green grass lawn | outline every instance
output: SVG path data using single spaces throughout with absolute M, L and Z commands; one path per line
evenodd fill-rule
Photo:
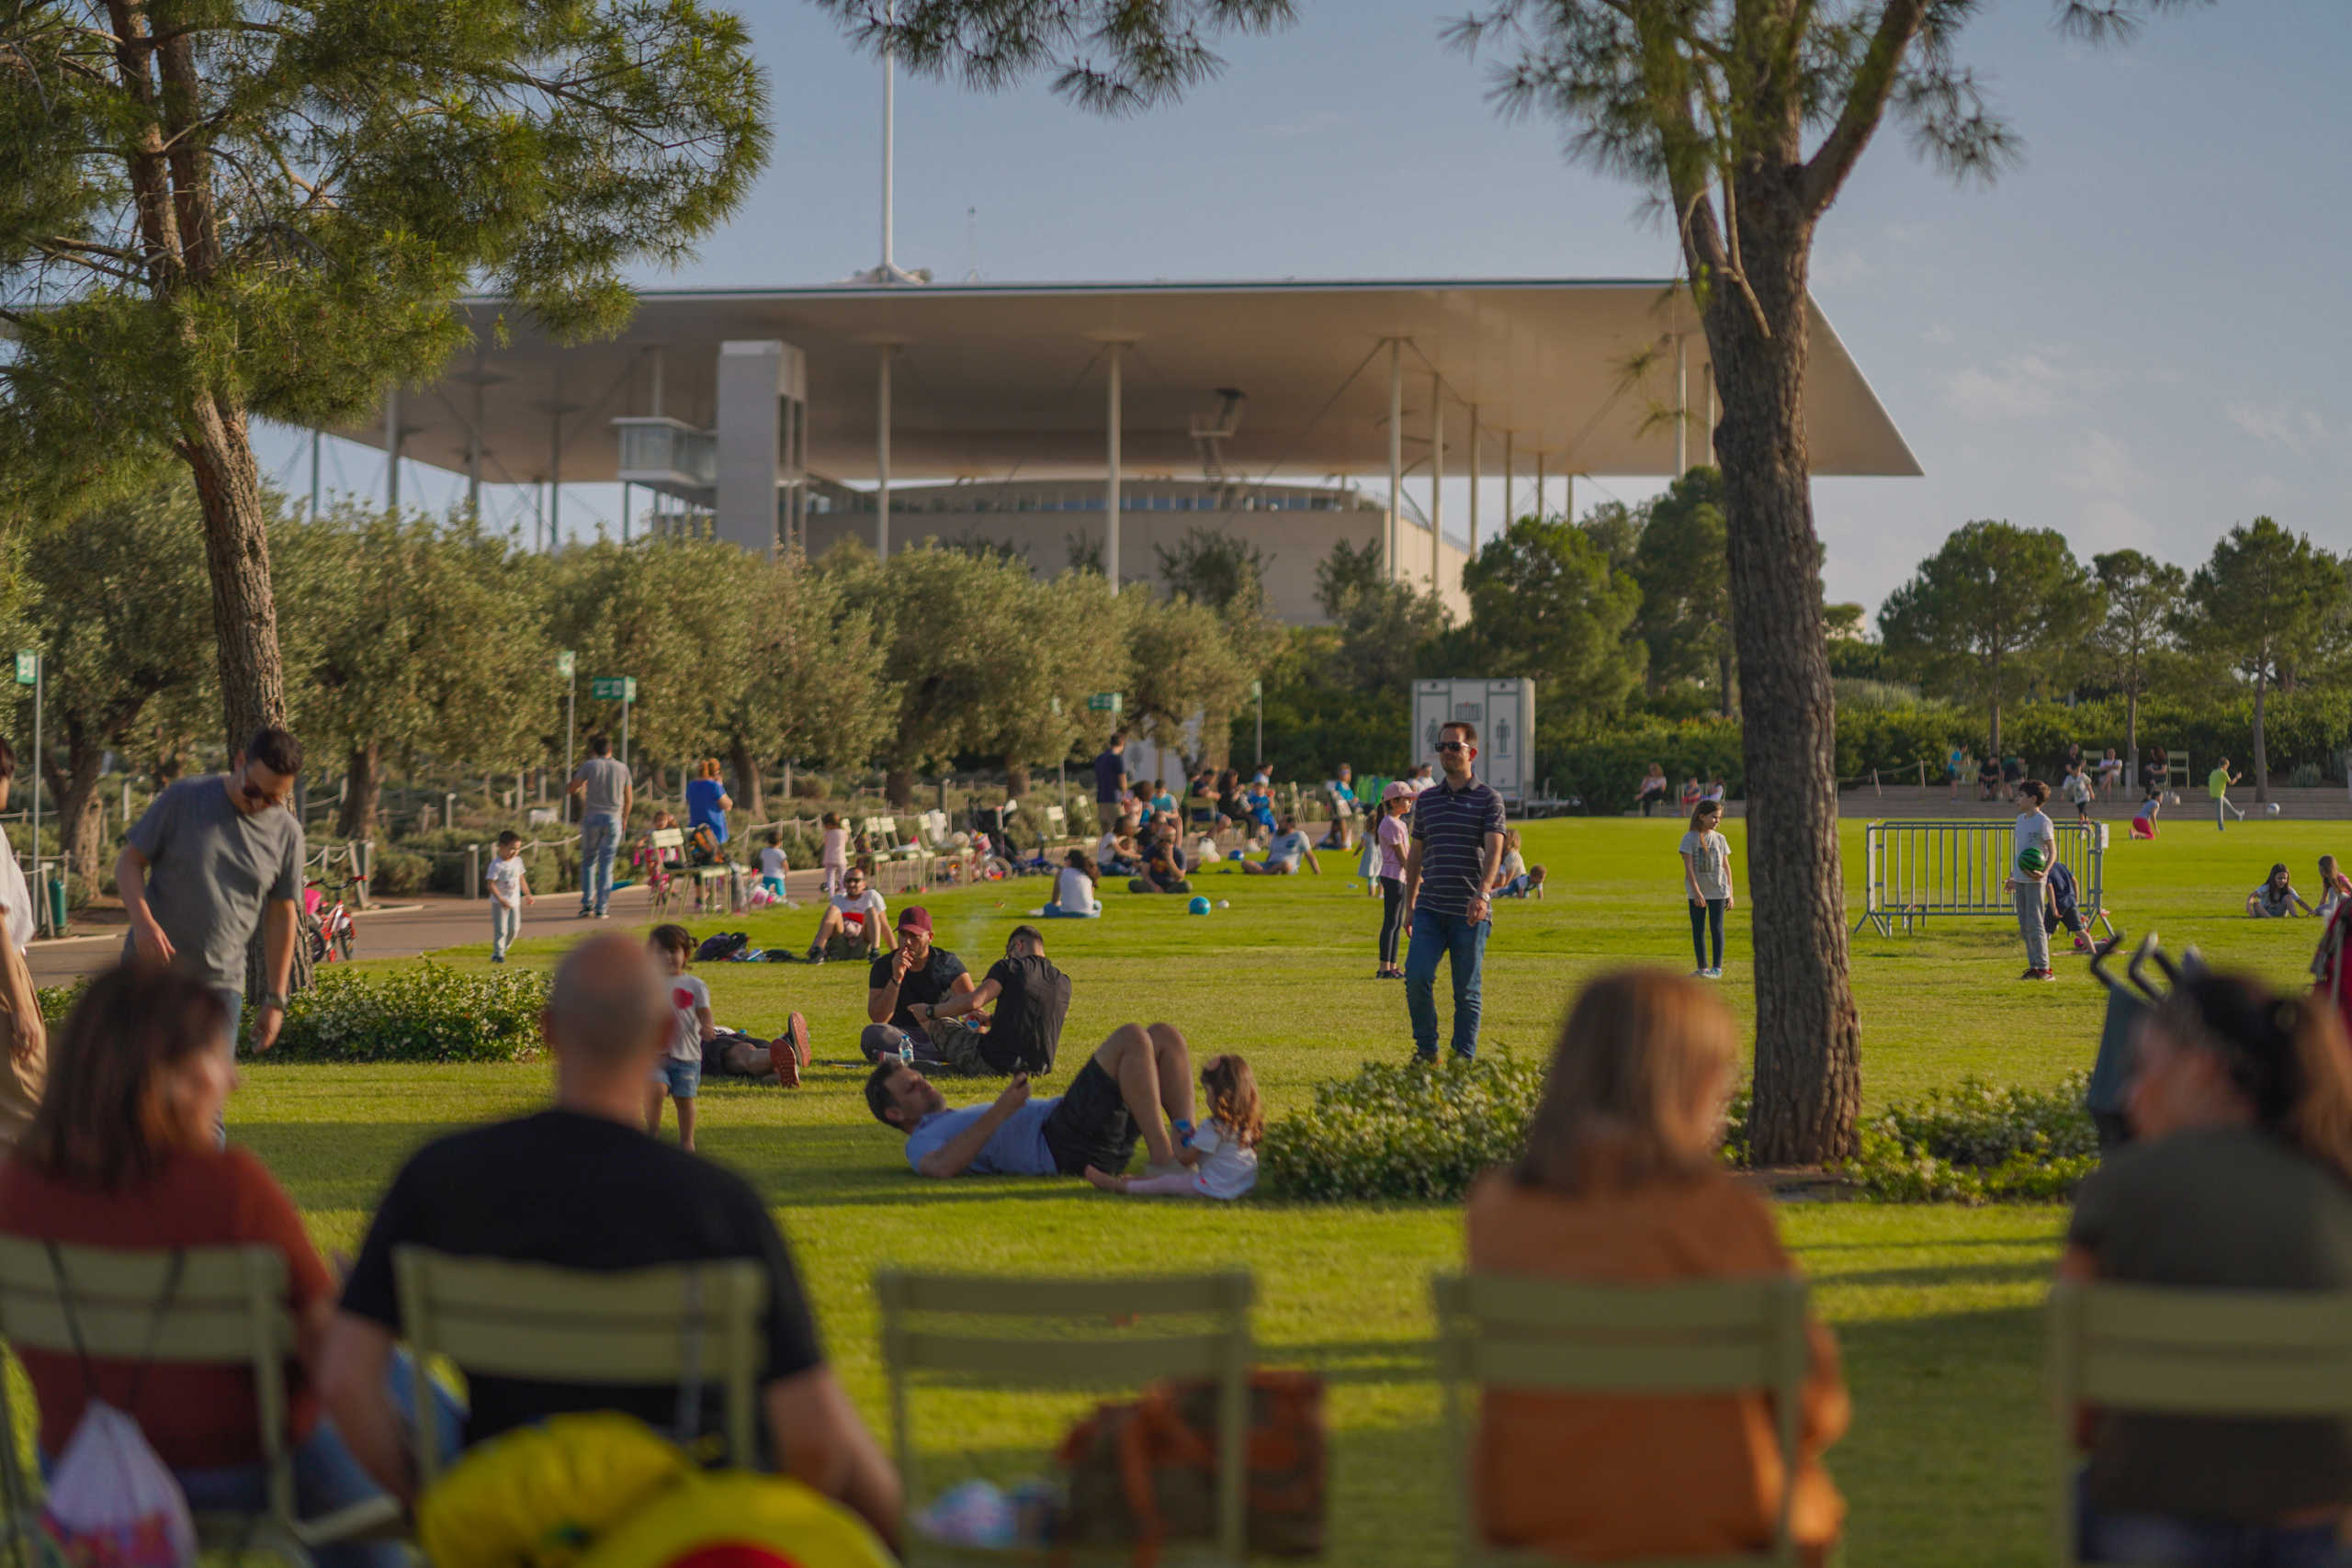
M 1445 1551 L 1447 1475 L 1425 1355 L 1428 1274 L 1460 1263 L 1459 1219 L 1452 1209 L 1143 1203 L 1044 1179 L 921 1184 L 862 1103 L 862 1069 L 832 1065 L 796 1091 L 707 1087 L 701 1145 L 769 1196 L 812 1290 L 830 1351 L 878 1431 L 884 1408 L 866 1279 L 879 1262 L 1029 1271 L 1167 1269 L 1245 1262 L 1261 1281 L 1258 1328 L 1268 1362 L 1309 1366 L 1328 1376 L 1335 1445 L 1333 1562 L 1427 1564 Z M 1858 1419 L 1831 1464 L 1851 1504 L 1850 1560 L 1859 1564 L 1986 1564 L 2040 1560 L 2047 1448 L 2038 1414 L 2038 1304 L 2064 1216 L 2057 1208 L 1911 1208 L 1838 1203 L 1790 1205 L 1781 1217 L 1843 1343 Z M 1125 1020 L 1174 1021 L 1200 1052 L 1238 1050 L 1252 1059 L 1275 1114 L 1306 1103 L 1313 1083 L 1410 1050 L 1400 987 L 1372 981 L 1378 907 L 1329 858 L 1324 875 L 1281 882 L 1211 871 L 1199 886 L 1233 907 L 1193 919 L 1179 900 L 1109 893 L 1103 919 L 1046 926 L 1053 955 L 1075 978 L 1066 1062 Z M 2076 961 L 2055 986 L 2026 986 L 2011 922 L 1981 919 L 1911 937 L 1859 937 L 1853 953 L 1868 1102 L 1876 1106 L 1968 1075 L 2039 1085 L 2090 1062 L 2102 1001 Z M 1581 977 L 1625 962 L 1689 967 L 1674 821 L 1577 820 L 1532 824 L 1525 853 L 1552 869 L 1549 898 L 1503 906 L 1487 962 L 1485 1047 L 1538 1054 Z M 232 1105 L 232 1134 L 266 1156 L 303 1208 L 322 1247 L 354 1247 L 375 1199 L 407 1150 L 447 1127 L 528 1109 L 545 1094 L 544 1067 L 334 1067 L 256 1066 Z M 2233 912 L 2275 859 L 2309 879 L 2317 853 L 2352 848 L 2352 825 L 2252 822 L 2222 835 L 2184 815 L 2156 844 L 2115 843 L 2106 899 L 2119 923 L 2291 982 L 2318 934 L 2312 922 L 2255 922 Z M 705 965 L 720 1022 L 769 1032 L 793 1009 L 810 1016 L 820 1062 L 852 1058 L 865 997 L 862 965 Z M 1046 883 L 928 894 L 941 942 L 981 970 Z M 1059 1433 L 1062 1412 L 1011 1402 L 959 1407 L 960 1426 L 929 1432 L 944 1457 L 1043 1453 Z M 729 919 L 761 945 L 803 945 L 812 911 Z M 1749 1010 L 1745 904 L 1733 915 L 1725 1000 Z M 576 926 L 519 946 L 517 962 L 552 963 Z M 1849 823 L 1847 858 L 1858 905 L 1861 828 Z M 487 942 L 446 956 L 462 965 L 486 964 Z

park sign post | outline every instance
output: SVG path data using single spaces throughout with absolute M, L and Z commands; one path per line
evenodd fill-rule
M 576 694 L 576 656 L 573 650 L 567 649 L 558 652 L 555 663 L 556 674 L 566 682 L 566 755 L 565 776 L 568 786 L 574 766 Z M 561 820 L 569 822 L 570 794 L 568 788 L 560 799 Z M 468 896 L 475 896 L 479 889 L 472 889 Z
M 623 713 L 620 759 L 626 768 L 628 761 L 628 745 L 630 711 L 637 695 L 637 682 L 634 676 L 609 676 L 592 678 L 592 698 L 601 701 L 619 700 L 623 705 Z
M 42 756 L 43 663 L 38 649 L 21 649 L 16 651 L 15 673 L 17 684 L 34 689 L 35 716 L 31 766 L 28 771 L 27 786 L 30 795 L 30 819 L 32 874 L 37 931 L 50 925 L 50 901 L 41 892 L 40 860 L 40 762 Z

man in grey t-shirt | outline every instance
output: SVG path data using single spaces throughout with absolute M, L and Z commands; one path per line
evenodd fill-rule
M 628 767 L 612 757 L 610 738 L 601 734 L 589 737 L 589 755 L 580 765 L 567 786 L 567 794 L 582 799 L 581 864 L 581 918 L 605 918 L 612 887 L 615 856 L 633 805 L 633 790 Z
M 282 1021 L 299 920 L 297 907 L 305 856 L 302 826 L 288 805 L 303 760 L 298 740 L 283 728 L 259 730 L 225 773 L 180 780 L 158 795 L 130 831 L 114 872 L 130 925 L 123 959 L 161 963 L 198 978 L 220 994 L 234 1031 L 243 998 L 247 951 L 257 929 L 263 932 L 267 988 L 254 1017 L 251 1039 L 256 1052 L 271 1048 Z

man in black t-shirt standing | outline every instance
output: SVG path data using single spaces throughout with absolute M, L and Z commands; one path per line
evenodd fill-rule
M 862 1055 L 870 1063 L 888 1054 L 910 1058 L 918 1055 L 944 1055 L 951 1034 L 970 1031 L 969 1023 L 933 1023 L 933 1010 L 952 996 L 971 992 L 974 983 L 959 956 L 933 943 L 931 918 L 923 906 L 909 906 L 899 914 L 897 948 L 874 959 L 869 969 L 868 1026 L 861 1032 Z
M 1107 750 L 1097 756 L 1093 762 L 1098 808 L 1102 825 L 1106 827 L 1117 820 L 1127 781 L 1124 754 L 1126 737 L 1125 729 L 1113 732 Z
M 1010 934 L 1003 958 L 992 966 L 977 989 L 951 997 L 937 1007 L 934 1016 L 944 1018 L 981 1014 L 993 1008 L 989 1029 L 946 1064 L 969 1077 L 982 1073 L 1046 1075 L 1052 1072 L 1071 992 L 1070 979 L 1046 957 L 1043 933 L 1035 926 L 1020 925 Z
M 831 1495 L 895 1540 L 901 1501 L 899 1481 L 825 1362 L 791 1258 L 762 1198 L 735 1175 L 644 1134 L 644 1087 L 667 1049 L 673 1018 L 665 981 L 636 938 L 614 933 L 576 947 L 558 970 L 545 1018 L 556 1074 L 555 1106 L 537 1114 L 460 1133 L 425 1146 L 402 1168 L 379 1208 L 324 1341 L 320 1394 L 352 1454 L 391 1496 L 413 1505 L 418 1492 L 404 1423 L 392 1404 L 388 1374 L 402 1319 L 393 1276 L 396 1249 L 415 1245 L 448 1254 L 605 1272 L 718 1259 L 754 1259 L 768 1278 L 768 1306 L 759 1331 L 767 1437 L 776 1468 Z M 677 1386 L 546 1382 L 485 1375 L 470 1377 L 466 1446 L 564 1412 L 617 1410 L 669 1431 L 681 1405 Z M 724 1410 L 719 1391 L 703 1391 L 704 1433 L 673 1434 L 688 1443 L 716 1429 Z M 748 1467 L 758 1456 L 729 1456 Z

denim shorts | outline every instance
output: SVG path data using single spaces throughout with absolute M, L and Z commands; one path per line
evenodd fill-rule
M 696 1098 L 703 1066 L 699 1060 L 691 1061 L 672 1057 L 664 1057 L 655 1069 L 651 1078 L 654 1083 L 665 1087 L 672 1099 L 682 1100 Z

